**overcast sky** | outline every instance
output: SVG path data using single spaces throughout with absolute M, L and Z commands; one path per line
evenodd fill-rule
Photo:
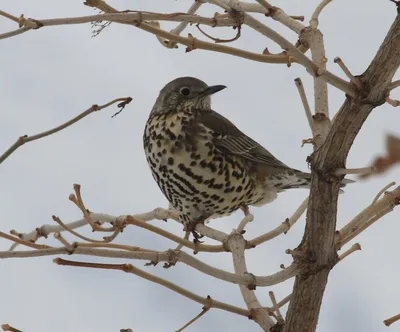
M 310 137 L 310 131 L 293 79 L 301 76 L 312 103 L 312 80 L 302 67 L 265 64 L 200 50 L 185 53 L 185 46 L 175 50 L 163 48 L 154 36 L 130 26 L 113 24 L 96 38 L 91 38 L 91 24 L 43 28 L 1 41 L 0 70 L 0 155 L 21 135 L 38 133 L 61 124 L 94 104 L 103 104 L 117 97 L 131 96 L 135 100 L 119 115 L 111 120 L 115 107 L 92 115 L 56 135 L 23 146 L 0 166 L 0 230 L 7 232 L 11 229 L 28 232 L 41 225 L 51 223 L 53 213 L 67 223 L 79 219 L 81 212 L 67 199 L 75 182 L 81 184 L 86 206 L 92 211 L 116 215 L 147 212 L 157 207 L 167 207 L 167 203 L 151 176 L 142 149 L 142 134 L 146 120 L 160 89 L 169 81 L 180 76 L 195 76 L 211 84 L 224 84 L 229 88 L 213 97 L 213 108 L 228 118 L 284 162 L 295 168 L 307 170 L 306 158 L 312 151 L 310 146 L 300 147 L 302 139 Z M 202 306 L 151 282 L 121 272 L 61 267 L 52 263 L 52 257 L 29 259 L 8 259 L 0 262 L 0 323 L 9 323 L 27 332 L 93 332 L 109 332 L 131 327 L 134 331 L 175 331 L 200 312 Z M 339 264 L 330 275 L 317 330 L 322 332 L 353 331 L 376 332 L 389 330 L 381 322 L 400 311 L 398 282 L 400 275 L 398 261 L 399 211 L 394 211 L 356 239 L 364 248 Z M 332 60 L 339 55 L 354 74 L 361 74 L 374 56 L 396 14 L 393 3 L 386 1 L 357 1 L 333 1 L 321 14 L 320 27 L 325 37 L 328 69 L 344 77 Z M 384 154 L 386 133 L 399 134 L 400 112 L 387 104 L 374 110 L 358 136 L 348 158 L 347 167 L 365 167 L 378 154 Z M 164 271 L 162 265 L 144 268 L 141 261 L 131 261 L 137 266 L 174 282 L 198 294 L 245 307 L 238 287 L 209 277 L 182 265 Z M 281 263 L 288 265 L 292 258 L 283 252 L 298 245 L 304 231 L 304 217 L 287 233 L 247 253 L 249 272 L 263 276 L 278 271 Z M 3 0 L 1 9 L 17 16 L 21 14 L 38 19 L 90 15 L 97 12 L 83 5 L 81 1 L 21 1 Z M 400 176 L 400 168 L 395 168 L 383 176 L 348 186 L 339 203 L 338 225 L 342 226 L 370 203 L 380 189 Z M 256 220 L 248 226 L 246 235 L 250 238 L 274 228 L 291 215 L 307 194 L 307 190 L 293 190 L 282 194 L 270 205 L 252 209 Z M 254 322 L 224 311 L 213 309 L 186 330 L 191 332 L 204 331 L 260 331 Z M 192 1 L 120 1 L 109 2 L 118 9 L 145 10 L 169 13 L 186 11 Z M 176 245 L 148 232 L 130 227 L 118 238 L 118 242 L 162 250 L 170 249 Z M 272 52 L 281 50 L 268 39 L 243 26 L 242 37 L 232 45 L 260 53 L 266 46 Z M 318 1 L 282 1 L 277 2 L 289 15 L 304 15 L 307 22 Z M 269 307 L 268 291 L 273 289 L 279 301 L 291 292 L 292 280 L 275 287 L 256 289 L 260 302 Z M 196 256 L 214 266 L 233 271 L 230 255 L 226 254 L 203 254 Z M 242 216 L 239 212 L 228 218 L 215 220 L 211 226 L 230 233 Z M 344 93 L 329 86 L 330 111 L 333 116 L 344 100 Z M 295 35 L 269 18 L 259 16 L 260 20 L 295 42 Z M 17 28 L 15 23 L 0 17 L 0 34 Z M 234 30 L 208 29 L 215 36 L 234 36 Z M 205 4 L 199 14 L 210 16 L 218 9 Z M 172 223 L 164 226 L 181 236 L 181 227 Z M 11 243 L 1 239 L 0 248 L 5 251 Z M 71 259 L 95 261 L 92 257 L 76 257 Z M 162 23 L 163 28 L 172 28 L 175 24 Z M 396 332 L 400 327 L 398 323 L 389 328 Z M 197 29 L 191 27 L 190 32 L 199 37 Z M 51 239 L 39 243 L 55 243 Z

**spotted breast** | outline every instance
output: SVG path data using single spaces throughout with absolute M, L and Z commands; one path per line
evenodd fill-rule
M 161 190 L 172 205 L 179 213 L 180 218 L 185 224 L 191 221 L 197 221 L 229 214 L 244 205 L 254 205 L 261 201 L 265 203 L 275 198 L 277 190 L 272 190 L 267 198 L 265 194 L 265 184 L 258 183 L 256 175 L 252 170 L 252 164 L 234 155 L 230 156 L 219 149 L 213 144 L 213 139 L 218 138 L 219 134 L 214 132 L 201 123 L 201 112 L 194 110 L 184 110 L 186 111 L 156 115 L 150 118 L 145 128 L 144 143 L 146 157 L 153 176 Z

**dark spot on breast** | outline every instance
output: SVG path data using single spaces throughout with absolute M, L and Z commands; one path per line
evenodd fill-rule
M 174 159 L 171 157 L 168 158 L 168 163 L 169 165 L 173 165 L 174 163 Z
M 196 167 L 197 163 L 196 161 L 192 161 L 190 164 L 190 166 L 194 167 L 195 165 Z
M 215 194 L 213 194 L 213 196 L 212 194 L 210 198 L 216 201 L 218 201 L 221 197 Z
M 207 166 L 207 162 L 205 160 L 201 160 L 200 165 L 202 168 L 206 168 Z
M 196 160 L 200 160 L 201 158 L 200 154 L 197 154 L 193 152 L 190 154 L 190 158 Z
M 217 168 L 214 163 L 210 163 L 209 162 L 208 167 L 214 174 L 217 170 Z
M 236 189 L 236 193 L 237 191 L 238 193 L 242 191 L 243 187 L 239 185 Z
M 171 130 L 167 129 L 166 134 L 168 135 L 169 139 L 174 140 L 176 139 L 176 136 Z

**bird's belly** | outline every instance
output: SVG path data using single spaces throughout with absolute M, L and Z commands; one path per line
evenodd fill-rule
M 264 185 L 258 184 L 251 176 L 242 159 L 234 156 L 228 156 L 220 152 L 210 145 L 208 140 L 197 140 L 197 147 L 177 146 L 175 141 L 165 139 L 159 144 L 153 142 L 153 151 L 146 151 L 147 158 L 154 178 L 162 191 L 171 204 L 180 214 L 182 221 L 187 222 L 227 215 L 244 205 L 252 205 L 262 201 L 265 197 Z

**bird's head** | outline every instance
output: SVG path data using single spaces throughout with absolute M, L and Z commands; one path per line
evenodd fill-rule
M 151 112 L 151 115 L 160 114 L 165 114 L 176 111 L 182 111 L 186 109 L 198 109 L 199 111 L 204 110 L 206 111 L 211 109 L 211 95 L 227 87 L 223 85 L 219 85 L 209 86 L 201 80 L 191 77 L 180 77 L 168 83 L 160 92 Z

